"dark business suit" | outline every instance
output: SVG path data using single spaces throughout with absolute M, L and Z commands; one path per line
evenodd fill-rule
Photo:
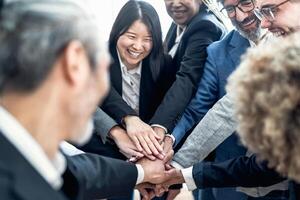
M 206 47 L 215 41 L 219 40 L 226 32 L 224 27 L 212 13 L 207 11 L 207 7 L 202 4 L 199 12 L 190 22 L 187 26 L 179 45 L 173 60 L 173 66 L 177 72 L 175 81 L 165 96 L 163 101 L 156 111 L 150 122 L 151 123 L 163 125 L 165 127 L 170 131 L 172 131 L 175 125 L 176 120 L 180 117 L 196 91 L 198 83 L 202 76 L 204 64 L 207 56 L 206 51 Z M 171 49 L 175 42 L 177 25 L 173 23 L 168 32 L 165 42 L 168 51 Z
M 139 116 L 144 122 L 148 123 L 155 111 L 161 102 L 164 95 L 171 85 L 175 79 L 175 73 L 174 66 L 171 65 L 171 58 L 169 55 L 165 55 L 160 59 L 162 64 L 158 75 L 153 75 L 152 71 L 151 71 L 149 62 L 147 58 L 143 60 L 142 65 L 141 78 L 140 87 L 139 110 Z M 122 119 L 123 118 L 128 115 L 137 115 L 133 109 L 122 99 L 122 75 L 119 61 L 116 49 L 112 49 L 111 54 L 115 62 L 110 66 L 111 86 L 112 86 L 110 92 L 101 107 L 105 112 L 118 122 L 121 123 Z
M 268 168 L 266 161 L 258 162 L 255 155 L 249 157 L 243 156 L 238 157 L 222 162 L 216 162 L 218 163 L 210 162 L 201 162 L 194 165 L 193 170 L 193 177 L 198 189 L 199 188 L 222 187 L 236 187 L 240 186 L 247 187 L 261 187 L 270 186 L 274 184 L 278 183 L 286 179 L 278 174 L 275 170 Z M 284 199 L 283 196 L 289 196 L 289 199 L 298 199 L 300 191 L 299 190 L 299 185 L 291 181 L 289 188 L 290 195 L 284 194 L 289 192 L 277 190 L 271 192 L 267 195 L 269 199 L 277 199 L 281 197 L 280 199 Z
M 140 86 L 139 111 L 139 115 L 123 100 L 122 95 L 122 75 L 119 61 L 116 49 L 111 49 L 111 54 L 113 58 L 113 63 L 110 67 L 111 88 L 109 93 L 107 97 L 103 103 L 101 107 L 105 112 L 117 122 L 121 124 L 124 117 L 128 115 L 132 115 L 139 116 L 143 121 L 147 123 L 151 118 L 164 96 L 164 95 L 169 88 L 173 82 L 175 78 L 175 72 L 174 68 L 171 64 L 171 57 L 167 55 L 162 56 L 160 69 L 158 74 L 154 75 L 151 71 L 149 61 L 147 58 L 143 60 L 142 66 Z M 98 135 L 93 135 L 91 141 L 83 147 L 80 148 L 85 151 L 119 159 L 125 159 L 125 157 L 121 154 L 116 146 L 110 142 L 103 143 Z
M 1 199 L 10 200 L 42 200 L 64 200 L 68 199 L 77 200 L 85 200 L 98 198 L 116 197 L 130 195 L 136 183 L 137 177 L 137 168 L 132 164 L 117 160 L 103 157 L 93 154 L 82 154 L 70 157 L 66 156 L 67 164 L 67 168 L 63 176 L 64 183 L 60 191 L 54 190 L 23 156 L 0 132 L 0 145 L 1 149 L 0 154 L 0 195 Z M 121 169 L 123 173 L 119 173 Z
M 62 192 L 55 191 L 35 169 L 31 165 L 17 150 L 0 132 L 0 191 L 0 198 L 4 200 L 65 200 L 67 199 Z

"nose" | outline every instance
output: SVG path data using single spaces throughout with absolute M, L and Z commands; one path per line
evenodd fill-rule
M 137 40 L 133 43 L 132 48 L 133 46 L 134 50 L 138 50 L 136 51 L 141 50 L 143 49 L 143 41 L 141 40 Z
M 271 25 L 271 21 L 270 21 L 264 17 L 263 17 L 261 21 L 261 25 L 260 23 L 261 28 L 266 29 L 270 27 Z
M 172 6 L 176 7 L 181 6 L 181 0 L 173 0 L 172 2 Z

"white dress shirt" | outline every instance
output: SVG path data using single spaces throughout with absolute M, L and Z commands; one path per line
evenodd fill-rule
M 186 29 L 186 27 L 181 27 L 177 25 L 177 29 L 175 42 L 173 46 L 168 53 L 173 59 L 177 51 L 179 44 Z
M 128 70 L 126 66 L 122 61 L 120 57 L 118 51 L 118 56 L 121 70 L 122 78 L 122 97 L 125 102 L 134 110 L 135 110 L 138 115 L 139 113 L 139 106 L 140 88 L 141 74 L 142 66 L 142 62 L 140 62 L 139 66 L 136 68 L 129 70 Z
M 62 175 L 66 168 L 66 161 L 63 155 L 58 151 L 54 159 L 50 160 L 42 148 L 28 132 L 7 110 L 0 106 L 0 129 L 3 134 L 8 140 L 8 141 L 12 143 L 20 153 L 45 180 L 56 190 L 60 189 L 63 183 Z

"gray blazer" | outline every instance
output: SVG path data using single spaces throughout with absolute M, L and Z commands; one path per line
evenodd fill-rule
M 186 140 L 182 147 L 180 149 L 174 156 L 173 160 L 179 164 L 184 167 L 188 167 L 202 160 L 220 144 L 227 138 L 236 130 L 237 124 L 234 118 L 234 113 L 233 104 L 229 96 L 230 95 L 226 95 L 216 103 L 207 113 L 195 128 Z
M 107 139 L 107 136 L 112 127 L 116 126 L 117 124 L 114 120 L 101 109 L 100 110 L 99 106 L 94 114 L 93 118 L 94 122 L 94 132 L 101 137 L 101 138 L 104 144 L 105 143 Z

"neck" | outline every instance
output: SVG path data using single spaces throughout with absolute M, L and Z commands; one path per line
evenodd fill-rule
M 45 152 L 48 158 L 52 160 L 56 154 L 58 150 L 60 142 L 64 139 L 61 136 L 60 122 L 58 106 L 55 106 L 55 102 L 58 101 L 46 95 L 47 99 L 43 99 L 43 95 L 38 92 L 31 94 L 12 94 L 4 95 L 1 101 L 1 105 L 16 118 L 16 119 L 28 132 L 32 136 Z

